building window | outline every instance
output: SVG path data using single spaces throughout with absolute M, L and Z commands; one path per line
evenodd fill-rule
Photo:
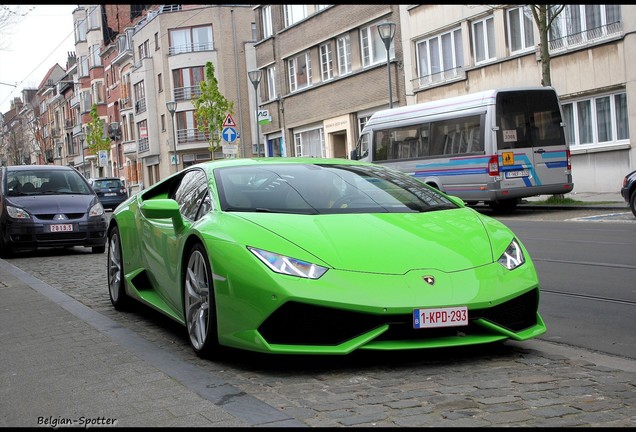
M 527 5 L 506 10 L 507 11 L 508 25 L 508 42 L 510 53 L 516 53 L 531 50 L 534 46 L 534 30 L 533 25 L 534 21 L 530 7 L 531 6 Z
M 94 67 L 101 66 L 100 45 L 96 44 L 89 47 L 89 49 L 90 67 Z
M 262 24 L 263 38 L 267 38 L 273 35 L 272 22 L 271 9 L 271 5 L 266 5 L 262 7 Z
M 86 41 L 87 37 L 86 38 L 88 24 L 86 20 L 84 19 L 78 20 L 80 21 L 75 22 L 75 39 L 76 45 L 78 42 L 82 42 Z
M 348 74 L 352 72 L 351 52 L 350 39 L 349 34 L 345 34 L 337 38 L 338 62 L 338 67 L 339 75 L 342 76 Z
M 361 44 L 363 67 L 366 67 L 380 63 L 386 62 L 386 48 L 378 32 L 377 25 L 382 23 L 379 22 L 365 28 L 362 28 L 360 32 Z M 389 54 L 392 59 L 395 56 L 394 49 L 394 40 L 391 44 Z
M 82 91 L 80 94 L 80 105 L 81 113 L 87 113 L 91 111 L 92 105 L 92 96 L 91 91 Z
M 161 127 L 161 131 L 164 132 L 166 131 L 166 121 L 165 114 L 161 114 L 161 121 L 160 119 Z
M 205 80 L 205 75 L 204 66 L 194 66 L 196 67 L 178 69 L 173 71 L 173 79 L 174 85 L 173 89 L 174 93 L 173 99 L 176 101 L 189 101 L 200 96 L 201 92 L 199 83 Z
M 159 38 L 159 33 L 155 33 L 154 36 L 155 51 L 159 50 L 160 49 Z
M 276 81 L 276 70 L 275 66 L 271 66 L 266 68 L 267 74 L 267 100 L 272 100 L 277 98 Z
M 84 77 L 89 76 L 89 58 L 86 56 L 80 56 L 78 64 L 79 66 L 79 71 L 80 77 Z
M 566 5 L 564 10 L 559 14 L 553 22 L 549 30 L 550 50 L 566 49 L 570 47 L 574 47 L 608 37 L 613 35 L 620 34 L 621 30 L 621 5 L 615 4 L 610 5 Z M 556 6 L 549 10 L 550 15 L 553 10 Z
M 311 78 L 311 68 L 310 53 L 306 52 L 288 60 L 288 67 L 290 91 L 292 92 L 311 86 L 312 83 Z
M 163 92 L 163 78 L 161 73 L 160 72 L 157 76 L 158 91 L 159 93 Z
M 138 151 L 140 152 L 149 151 L 149 142 L 148 133 L 147 120 L 141 120 L 137 125 L 137 135 L 139 138 L 138 147 Z
M 492 15 L 481 20 L 474 21 L 472 24 L 473 40 L 473 53 L 476 64 L 482 63 L 496 59 L 495 44 L 495 40 L 494 19 Z
M 92 92 L 93 96 L 92 96 L 95 103 L 104 103 L 105 101 L 104 87 L 104 83 L 100 81 L 99 81 L 92 83 Z
M 320 55 L 321 77 L 323 82 L 333 79 L 333 64 L 332 43 L 331 41 L 324 44 L 320 45 Z
M 285 26 L 287 27 L 291 26 L 305 18 L 307 15 L 307 5 L 295 5 L 285 5 L 284 10 Z
M 464 62 L 463 55 L 463 46 L 460 27 L 447 32 L 416 42 L 416 51 L 419 82 L 420 86 L 443 81 L 463 75 Z
M 89 28 L 90 30 L 99 29 L 100 27 L 101 16 L 99 6 L 95 6 L 90 8 L 88 13 L 89 23 Z
M 169 33 L 170 46 L 169 50 L 170 54 L 175 54 L 200 51 L 212 50 L 214 49 L 212 27 L 211 25 L 183 28 L 172 30 Z
M 138 46 L 139 59 L 149 58 L 150 57 L 149 50 L 149 41 L 147 40 Z
M 134 85 L 135 103 L 135 113 L 138 114 L 146 111 L 145 88 L 144 81 L 140 81 L 140 82 Z
M 326 157 L 326 151 L 324 143 L 324 133 L 322 128 L 315 129 L 294 133 L 295 153 L 295 157 Z
M 623 92 L 598 96 L 593 98 L 583 99 L 562 104 L 564 119 L 566 126 L 566 135 L 571 147 L 594 145 L 604 145 L 622 142 L 629 140 L 629 129 L 626 94 Z

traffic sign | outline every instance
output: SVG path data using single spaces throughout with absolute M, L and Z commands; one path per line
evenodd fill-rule
M 231 115 L 231 114 L 228 113 L 223 123 L 223 127 L 235 127 L 237 126 L 234 120 Z
M 224 140 L 230 143 L 234 142 L 237 138 L 237 134 L 235 129 L 232 127 L 225 127 L 222 132 L 222 136 Z

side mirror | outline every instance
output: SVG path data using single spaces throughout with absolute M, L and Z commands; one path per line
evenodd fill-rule
M 173 225 L 176 231 L 180 231 L 184 226 L 183 220 L 179 210 L 179 205 L 174 199 L 151 199 L 142 202 L 140 209 L 143 216 L 149 219 L 172 219 Z

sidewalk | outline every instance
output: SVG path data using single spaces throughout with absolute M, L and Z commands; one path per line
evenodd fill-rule
M 578 193 L 575 192 L 564 194 L 564 198 L 584 202 L 580 204 L 555 205 L 541 204 L 541 207 L 561 208 L 584 207 L 598 208 L 617 209 L 626 211 L 630 211 L 628 205 L 619 192 L 582 192 Z M 524 198 L 521 205 L 526 206 L 535 205 L 534 203 L 538 201 L 544 201 L 550 198 L 553 195 L 541 195 L 537 196 Z
M 0 258 L 0 347 L 0 413 L 0 427 L 112 426 L 141 427 L 249 427 L 258 426 L 289 427 L 306 426 L 276 409 L 229 385 L 223 377 L 204 372 L 194 365 L 184 364 L 147 340 Z

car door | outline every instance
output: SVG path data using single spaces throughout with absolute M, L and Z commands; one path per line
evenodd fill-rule
M 208 194 L 207 177 L 201 169 L 193 169 L 184 173 L 178 181 L 178 185 L 174 185 L 169 197 L 177 201 L 185 227 L 176 232 L 171 219 L 146 219 L 144 225 L 144 240 L 143 245 L 149 277 L 158 294 L 176 311 L 182 312 L 181 277 L 180 271 L 182 254 L 187 252 L 182 250 L 184 240 L 189 233 L 189 229 L 196 220 L 198 211 Z

